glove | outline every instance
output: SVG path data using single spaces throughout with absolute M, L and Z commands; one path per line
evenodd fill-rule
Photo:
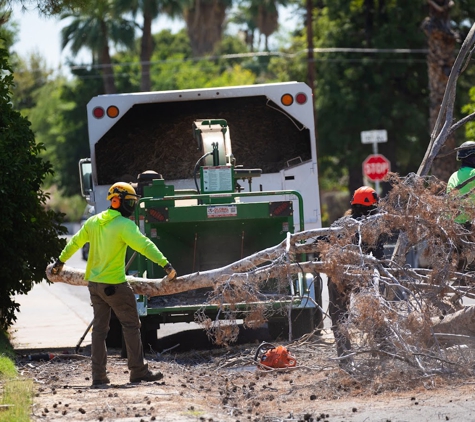
M 169 280 L 171 280 L 175 279 L 177 275 L 175 270 L 170 263 L 167 263 L 163 268 L 166 272 Z
M 59 274 L 63 268 L 64 264 L 63 262 L 58 259 L 57 259 L 52 268 L 51 271 L 52 274 L 55 275 Z

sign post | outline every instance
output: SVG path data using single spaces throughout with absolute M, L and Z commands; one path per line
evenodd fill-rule
M 364 144 L 373 144 L 373 155 L 368 156 L 363 163 L 363 174 L 371 180 L 375 182 L 375 189 L 378 194 L 380 194 L 380 186 L 379 182 L 383 179 L 390 170 L 390 163 L 388 159 L 379 153 L 378 155 L 378 143 L 387 142 L 387 130 L 370 130 L 370 131 L 361 131 L 361 142 Z

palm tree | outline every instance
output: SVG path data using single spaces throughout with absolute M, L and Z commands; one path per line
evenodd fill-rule
M 93 64 L 98 64 L 101 70 L 104 86 L 104 90 L 106 94 L 116 93 L 116 89 L 109 46 L 109 40 L 118 45 L 122 45 L 132 49 L 134 44 L 135 34 L 135 28 L 134 23 L 121 16 L 116 4 L 111 0 L 97 0 L 94 4 L 81 10 L 81 13 L 65 12 L 60 17 L 61 20 L 72 19 L 70 23 L 61 30 L 61 48 L 63 49 L 69 44 L 71 52 L 75 57 L 83 47 L 90 49 L 92 53 Z
M 313 17 L 313 12 L 314 4 L 313 0 L 305 0 L 306 12 L 306 21 L 307 53 L 307 83 L 311 89 L 313 94 L 315 93 L 315 84 L 316 72 L 315 65 L 314 52 Z M 313 107 L 315 130 L 317 149 L 318 151 L 318 142 L 317 119 L 317 115 L 315 107 L 315 100 L 313 103 Z
M 264 37 L 264 47 L 265 51 L 269 51 L 268 44 L 268 40 L 269 36 L 275 32 L 278 28 L 278 13 L 277 6 L 273 0 L 264 0 L 259 2 L 258 9 L 257 18 L 257 23 L 259 31 Z
M 251 9 L 249 5 L 241 3 L 228 22 L 238 25 L 242 28 L 240 32 L 244 33 L 244 41 L 252 53 L 254 50 L 254 40 L 255 32 L 257 28 L 257 18 L 255 10 Z
M 429 15 L 424 21 L 422 27 L 427 37 L 428 41 L 429 52 L 427 56 L 429 83 L 430 115 L 430 128 L 434 128 L 445 91 L 449 75 L 455 60 L 455 53 L 456 35 L 451 28 L 450 12 L 453 2 L 449 0 L 428 0 L 429 10 Z M 456 169 L 456 160 L 444 159 L 435 160 L 432 170 L 432 174 L 442 180 L 448 180 L 450 176 Z M 455 136 L 453 135 L 448 138 L 440 152 L 440 156 L 454 149 L 455 145 Z
M 268 39 L 278 28 L 278 17 L 279 19 L 278 9 L 278 5 L 287 6 L 290 1 L 284 0 L 251 0 L 250 4 L 250 8 L 257 17 L 257 26 L 261 34 L 264 35 L 265 41 L 264 50 L 269 52 L 268 43 Z
M 191 6 L 184 9 L 184 17 L 187 27 L 187 32 L 190 40 L 193 56 L 198 57 L 212 53 L 216 45 L 222 38 L 227 9 L 232 5 L 232 0 L 193 0 Z
M 119 0 L 120 7 L 125 11 L 131 11 L 134 17 L 140 9 L 142 13 L 143 23 L 141 28 L 142 34 L 140 49 L 141 75 L 141 82 L 140 87 L 141 91 L 151 91 L 150 62 L 154 48 L 152 32 L 152 23 L 161 13 L 166 14 L 173 18 L 182 14 L 185 6 L 190 5 L 190 0 Z
M 245 40 L 251 51 L 254 51 L 254 33 L 257 28 L 265 38 L 265 50 L 268 51 L 268 37 L 274 33 L 278 28 L 278 5 L 287 6 L 292 0 L 240 0 L 237 11 L 232 18 L 231 22 L 241 25 L 245 27 L 244 31 L 246 35 Z

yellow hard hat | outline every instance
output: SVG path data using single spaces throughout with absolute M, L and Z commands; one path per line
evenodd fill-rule
M 122 182 L 117 182 L 110 187 L 108 193 L 107 200 L 111 200 L 111 208 L 115 210 L 122 209 L 124 212 L 131 213 L 134 211 L 137 201 L 139 197 L 136 193 L 135 189 L 128 183 Z
M 122 199 L 137 199 L 138 197 L 135 190 L 129 183 L 123 182 L 117 182 L 110 187 L 108 193 L 107 200 L 111 200 L 115 197 L 119 197 Z

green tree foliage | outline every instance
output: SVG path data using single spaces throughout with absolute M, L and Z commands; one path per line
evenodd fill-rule
M 456 101 L 456 114 L 460 108 L 462 114 L 469 114 L 475 112 L 475 90 L 473 82 L 475 78 L 475 67 L 471 59 L 458 81 L 458 85 Z M 455 3 L 454 8 L 451 12 L 451 22 L 457 35 L 458 40 L 461 44 L 466 37 L 475 20 L 475 2 L 468 0 L 462 0 Z M 474 122 L 470 122 L 465 125 L 463 130 L 460 130 L 455 133 L 457 140 L 457 146 L 467 140 L 475 141 L 475 126 Z M 456 117 L 462 117 L 461 115 Z
M 92 2 L 89 0 L 35 0 L 28 2 L 24 0 L 7 0 L 7 4 L 16 2 L 14 3 L 21 4 L 24 8 L 26 5 L 35 4 L 38 11 L 40 13 L 48 16 L 61 13 L 66 9 L 71 9 L 84 7 Z
M 86 47 L 92 52 L 93 62 L 98 65 L 103 77 L 104 87 L 104 91 L 108 94 L 117 93 L 116 88 L 109 44 L 109 40 L 118 46 L 124 46 L 127 48 L 132 49 L 134 45 L 135 35 L 135 23 L 124 17 L 123 12 L 113 0 L 98 0 L 92 5 L 87 6 L 79 12 L 66 12 L 61 15 L 61 20 L 72 19 L 70 23 L 62 29 L 62 40 L 61 45 L 63 49 L 69 44 L 72 54 L 76 55 L 82 48 Z
M 317 104 L 320 153 L 327 156 L 339 155 L 339 164 L 349 169 L 349 188 L 351 192 L 363 183 L 361 167 L 363 159 L 372 152 L 370 146 L 361 144 L 360 131 L 385 128 L 388 132 L 388 142 L 379 146 L 379 150 L 392 162 L 392 170 L 402 174 L 417 170 L 428 142 L 428 113 L 427 68 L 424 55 L 402 54 L 339 54 L 339 59 L 321 62 L 317 67 Z M 317 17 L 316 30 L 319 41 L 315 46 L 323 46 L 389 49 L 422 49 L 427 45 L 419 25 L 424 11 L 410 0 L 396 0 L 379 9 L 383 2 L 375 2 L 373 8 L 356 7 L 354 2 L 340 1 L 342 7 L 338 10 L 332 4 Z M 325 29 L 323 34 L 320 30 L 322 22 Z M 328 140 L 335 146 L 329 147 Z
M 186 23 L 188 35 L 189 36 L 194 57 L 201 57 L 207 55 L 212 54 L 222 38 L 224 30 L 226 16 L 228 10 L 232 5 L 232 0 L 192 0 L 191 5 L 185 8 L 184 13 L 184 19 Z
M 472 87 L 469 91 L 469 102 L 462 107 L 462 111 L 467 114 L 470 114 L 475 112 L 475 87 Z M 466 140 L 475 141 L 475 122 L 473 121 L 469 121 L 465 126 L 465 134 Z
M 278 6 L 288 6 L 293 1 L 285 0 L 240 0 L 238 4 L 237 8 L 230 21 L 240 26 L 245 36 L 245 41 L 252 52 L 254 49 L 254 39 L 256 28 L 260 34 L 264 36 L 264 50 L 269 52 L 268 43 L 268 37 L 277 31 L 279 24 L 278 19 L 279 17 Z
M 290 2 L 286 0 L 250 0 L 250 9 L 256 11 L 257 20 L 257 24 L 260 34 L 264 36 L 264 47 L 265 51 L 269 51 L 268 44 L 268 39 L 273 33 L 277 31 L 279 25 L 278 22 L 278 6 L 280 5 L 285 6 Z
M 86 107 L 91 98 L 104 93 L 100 71 L 94 66 L 89 67 L 78 67 L 73 70 L 74 80 L 55 79 L 46 81 L 40 88 L 26 90 L 34 93 L 32 107 L 28 109 L 28 115 L 37 139 L 46 145 L 48 152 L 48 158 L 54 165 L 55 175 L 47 177 L 45 181 L 48 186 L 55 184 L 63 197 L 70 197 L 79 194 L 78 160 L 90 156 L 88 139 Z M 216 60 L 191 61 L 191 50 L 185 30 L 173 35 L 168 29 L 155 35 L 156 49 L 152 58 L 152 90 L 166 90 L 235 85 L 245 85 L 255 83 L 255 75 L 250 71 L 240 66 L 237 59 L 232 61 Z M 137 92 L 140 88 L 140 67 L 137 56 L 128 51 L 116 54 L 113 58 L 114 62 L 118 62 L 114 67 L 117 77 L 116 81 L 119 92 Z M 220 47 L 222 53 L 231 54 L 245 51 L 245 45 L 234 37 L 225 37 Z M 28 82 L 31 77 L 27 68 L 20 67 L 23 77 Z M 20 94 L 15 100 L 19 102 L 26 102 Z
M 49 188 L 53 185 L 60 185 L 60 174 L 57 170 L 60 166 L 56 150 L 58 143 L 64 142 L 64 134 L 60 131 L 64 130 L 59 123 L 60 119 L 61 113 L 74 107 L 74 103 L 68 103 L 61 98 L 63 87 L 66 83 L 61 77 L 48 82 L 36 91 L 35 96 L 35 106 L 28 111 L 27 117 L 31 123 L 31 127 L 35 135 L 37 142 L 44 144 L 46 148 L 45 154 L 56 170 L 55 174 L 50 176 L 45 179 L 45 186 Z M 25 112 L 21 110 L 22 114 Z
M 15 319 L 15 313 L 20 307 L 14 300 L 14 294 L 26 294 L 35 283 L 41 282 L 44 278 L 47 264 L 57 257 L 64 245 L 64 240 L 59 238 L 57 234 L 65 234 L 65 228 L 61 226 L 62 216 L 45 208 L 49 195 L 42 191 L 41 186 L 46 175 L 52 173 L 51 164 L 40 157 L 40 151 L 44 149 L 43 145 L 36 143 L 28 121 L 18 112 L 14 110 L 10 100 L 13 77 L 7 61 L 7 51 L 0 48 L 0 165 L 2 169 L 0 173 L 0 189 L 4 200 L 0 207 L 2 218 L 0 229 L 0 238 L 1 248 L 0 261 L 3 269 L 0 284 L 0 327 L 7 328 Z
M 101 78 L 96 70 L 79 69 L 72 71 L 77 78 L 73 83 L 66 83 L 61 86 L 57 110 L 52 112 L 52 123 L 49 130 L 48 135 L 54 139 L 56 161 L 54 170 L 61 175 L 56 182 L 64 195 L 71 196 L 79 193 L 80 186 L 78 168 L 79 159 L 90 156 L 88 139 L 86 106 L 92 97 L 104 93 Z
M 255 9 L 251 9 L 249 3 L 246 1 L 241 1 L 238 5 L 234 12 L 230 17 L 229 22 L 234 24 L 238 26 L 243 35 L 244 41 L 252 53 L 254 50 L 254 45 L 256 40 L 255 35 L 257 28 L 257 18 Z
M 86 105 L 92 95 L 103 93 L 100 75 L 95 71 L 90 71 L 83 69 L 73 71 L 78 78 L 73 81 L 68 81 L 63 77 L 51 78 L 43 59 L 38 53 L 34 53 L 26 60 L 20 57 L 17 62 L 14 75 L 18 75 L 14 83 L 12 100 L 14 107 L 20 111 L 22 115 L 28 118 L 38 143 L 45 145 L 46 150 L 41 153 L 42 157 L 47 157 L 54 167 L 56 173 L 45 176 L 44 187 L 55 185 L 66 196 L 72 196 L 79 193 L 78 160 L 89 155 L 86 120 Z
M 151 58 L 155 46 L 153 41 L 152 28 L 152 22 L 160 15 L 165 14 L 172 18 L 174 18 L 183 13 L 184 7 L 190 4 L 190 0 L 184 0 L 116 0 L 126 12 L 132 10 L 134 18 L 139 10 L 142 12 L 143 21 L 141 27 L 142 35 L 140 43 L 140 53 L 141 75 L 140 91 L 151 91 L 150 63 Z
M 180 32 L 170 44 L 183 47 L 179 50 L 176 53 L 162 62 L 154 65 L 153 70 L 152 86 L 154 90 L 185 89 L 225 86 L 247 85 L 255 83 L 256 77 L 254 73 L 240 65 L 238 60 L 207 59 L 195 60 L 190 58 L 189 44 L 182 44 L 184 32 Z M 217 55 L 241 53 L 245 51 L 245 45 L 234 37 L 225 36 L 217 51 Z M 154 57 L 166 57 L 166 53 L 161 51 L 160 45 L 169 50 L 170 46 L 160 40 Z M 159 35 L 159 40 L 162 36 L 166 39 L 172 34 L 162 31 Z
M 379 152 L 389 158 L 392 164 L 392 170 L 404 174 L 416 170 L 423 156 L 428 140 L 428 116 L 427 67 L 424 54 L 404 54 L 386 53 L 383 49 L 425 49 L 426 43 L 420 25 L 425 13 L 422 3 L 409 0 L 375 1 L 330 0 L 321 2 L 321 8 L 315 10 L 315 48 L 328 48 L 381 49 L 376 53 L 346 52 L 316 54 L 316 96 L 319 167 L 321 178 L 329 176 L 337 180 L 348 173 L 347 187 L 352 191 L 363 183 L 362 172 L 362 163 L 366 156 L 372 153 L 371 145 L 361 145 L 360 131 L 376 129 L 387 129 L 389 142 L 379 145 Z M 285 59 L 273 59 L 272 70 L 278 69 L 279 78 L 306 80 L 306 55 L 302 54 L 293 60 Z M 298 51 L 305 48 L 304 34 L 300 34 L 291 50 Z
M 27 58 L 18 57 L 13 67 L 15 74 L 15 82 L 12 91 L 12 99 L 15 109 L 20 110 L 24 116 L 28 116 L 30 110 L 36 106 L 38 93 L 42 87 L 48 83 L 49 79 L 52 74 L 52 70 L 47 67 L 46 61 L 42 55 L 38 52 L 34 52 L 29 54 Z
M 245 44 L 239 38 L 226 35 L 223 39 L 216 51 L 216 58 L 198 59 L 193 59 L 189 41 L 186 31 L 182 30 L 175 34 L 167 29 L 154 35 L 155 50 L 151 59 L 151 88 L 156 91 L 167 90 L 185 89 L 216 86 L 243 85 L 255 83 L 256 77 L 247 65 L 239 66 L 242 59 L 234 58 L 226 59 L 218 58 L 223 55 L 229 55 L 247 52 Z M 118 63 L 115 67 L 120 92 L 136 92 L 140 90 L 140 66 L 136 57 L 130 52 L 125 52 L 113 57 Z
M 8 51 L 15 41 L 16 41 L 15 36 L 17 29 L 17 24 L 11 22 L 10 17 L 10 12 L 5 9 L 4 5 L 4 1 L 0 0 L 0 48 L 4 48 Z

